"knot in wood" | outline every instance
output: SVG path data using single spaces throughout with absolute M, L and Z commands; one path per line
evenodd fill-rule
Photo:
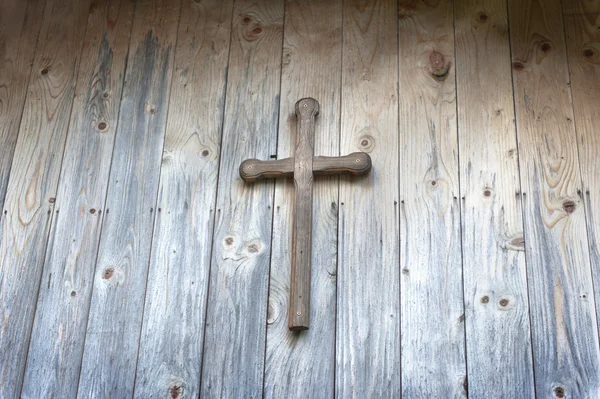
M 450 64 L 445 58 L 443 54 L 435 50 L 431 52 L 429 57 L 430 67 L 430 76 L 434 79 L 438 81 L 443 81 L 447 78 L 449 71 Z
M 476 20 L 477 18 L 477 21 L 484 23 L 488 21 L 489 18 L 486 12 L 480 11 L 482 12 L 477 13 Z
M 576 206 L 575 202 L 571 200 L 566 200 L 568 201 L 563 202 L 563 210 L 568 214 L 570 214 L 574 212 L 576 208 Z

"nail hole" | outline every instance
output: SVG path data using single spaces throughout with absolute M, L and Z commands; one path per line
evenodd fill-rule
M 484 12 L 479 12 L 477 15 L 477 20 L 481 22 L 486 22 L 488 19 L 488 15 Z
M 487 296 L 483 296 L 480 301 L 482 302 L 480 303 L 484 303 L 484 304 L 489 302 L 489 297 Z
M 251 22 L 251 18 L 247 16 L 243 18 L 243 22 L 247 24 L 250 22 Z
M 49 72 L 47 68 L 45 68 L 41 70 L 41 74 L 44 75 L 45 75 Z
M 524 68 L 524 64 L 520 62 L 514 62 L 513 65 L 512 64 L 514 70 L 519 71 L 523 70 Z
M 209 151 L 208 150 L 204 150 L 203 152 L 202 150 L 202 156 L 206 157 L 207 156 L 209 155 Z
M 499 301 L 500 306 L 505 307 L 509 304 L 509 303 L 508 299 L 504 298 Z
M 73 297 L 77 296 L 76 295 L 76 291 L 72 291 L 70 295 Z
M 98 129 L 101 130 L 105 130 L 107 128 L 107 124 L 104 122 L 100 122 L 98 125 Z
M 484 196 L 489 197 L 491 196 L 491 191 L 489 190 L 485 190 L 484 192 Z
M 92 208 L 88 211 L 92 214 L 93 214 L 97 211 L 93 208 Z

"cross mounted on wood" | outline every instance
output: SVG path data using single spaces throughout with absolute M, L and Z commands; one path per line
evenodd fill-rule
M 262 161 L 255 159 L 248 159 L 242 162 L 239 169 L 240 176 L 246 182 L 254 182 L 260 179 L 293 176 L 295 185 L 294 221 L 289 312 L 289 329 L 295 331 L 308 329 L 310 322 L 310 304 L 312 225 L 312 189 L 313 175 L 328 175 L 341 174 L 364 175 L 370 172 L 372 164 L 370 156 L 362 151 L 339 157 L 314 156 L 314 141 L 315 119 L 319 111 L 319 103 L 314 98 L 303 98 L 296 103 L 295 110 L 298 121 L 294 153 L 294 157 L 271 161 Z

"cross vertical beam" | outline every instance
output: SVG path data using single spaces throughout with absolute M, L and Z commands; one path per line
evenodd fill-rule
M 289 330 L 303 330 L 309 328 L 310 318 L 310 293 L 312 253 L 311 249 L 312 239 L 312 192 L 315 118 L 319 111 L 319 105 L 317 101 L 311 98 L 305 98 L 297 102 L 295 107 L 298 120 L 294 156 L 294 180 L 295 190 L 294 221 L 290 297 Z

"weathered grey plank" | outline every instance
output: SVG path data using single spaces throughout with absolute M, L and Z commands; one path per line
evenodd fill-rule
M 577 134 L 578 152 L 580 163 L 584 201 L 587 219 L 587 227 L 595 293 L 597 320 L 600 319 L 600 292 L 599 288 L 600 276 L 600 137 L 597 130 L 600 125 L 600 113 L 598 107 L 600 103 L 600 19 L 600 0 L 585 2 L 570 0 L 562 1 L 563 8 L 565 28 L 574 115 Z M 583 292 L 580 297 L 591 302 L 590 294 Z
M 180 1 L 158 0 L 139 0 L 136 4 L 129 47 L 129 55 L 115 141 L 97 263 L 95 273 L 78 393 L 82 397 L 127 397 L 132 395 L 142 319 L 153 226 L 166 122 L 175 44 L 180 7 Z
M 313 184 L 312 270 L 311 289 L 311 328 L 303 333 L 290 332 L 287 326 L 291 259 L 294 191 L 292 179 L 276 181 L 269 298 L 265 379 L 265 396 L 274 398 L 333 397 L 335 362 L 335 320 L 338 189 L 338 177 L 318 177 Z M 316 121 L 316 129 L 314 143 L 315 155 L 339 155 L 342 24 L 341 1 L 286 1 L 285 13 L 284 52 L 281 88 L 280 122 L 277 154 L 279 159 L 292 155 L 296 131 L 295 102 L 302 97 L 311 96 L 320 102 L 320 111 Z
M 45 0 L 34 0 L 26 2 L 21 0 L 5 0 L 0 3 L 0 211 L 2 211 L 13 157 L 13 153 L 16 145 L 33 60 L 41 25 L 44 8 Z M 3 212 L 0 212 L 1 220 Z
M 360 179 L 340 178 L 340 191 L 337 300 L 336 367 L 336 389 L 339 397 L 399 397 L 401 389 L 400 360 L 400 318 L 398 174 L 398 81 L 397 3 L 391 0 L 367 1 L 352 0 L 344 3 L 343 17 L 342 110 L 340 150 L 342 154 L 358 149 L 370 153 L 373 163 L 372 174 Z
M 470 0 L 456 2 L 455 34 L 456 38 L 456 65 L 458 96 L 458 117 L 462 227 L 464 294 L 469 397 L 478 398 L 533 397 L 534 389 L 523 235 L 521 200 L 518 170 L 518 156 L 512 95 L 506 2 L 502 0 Z
M 273 183 L 268 181 L 247 186 L 238 175 L 239 164 L 247 158 L 267 159 L 276 149 L 280 81 L 283 11 L 283 1 L 277 0 L 258 4 L 249 0 L 241 0 L 234 6 L 231 44 L 218 189 L 216 223 L 213 237 L 211 267 L 202 373 L 201 397 L 262 397 L 266 324 L 272 217 Z
M 402 392 L 404 397 L 434 397 L 443 392 L 445 397 L 466 397 L 466 377 L 461 245 L 456 106 L 454 47 L 453 2 L 449 0 L 434 2 L 416 2 L 412 0 L 401 0 L 399 4 L 399 95 L 400 224 L 401 312 L 402 350 Z
M 560 0 L 509 0 L 509 7 L 513 76 L 518 135 L 525 229 L 525 239 L 536 390 L 537 396 L 600 397 L 600 354 L 584 208 L 581 199 L 581 178 L 573 120 L 561 7 Z
M 233 1 L 212 0 L 199 2 L 192 0 L 183 0 L 176 50 L 175 68 L 163 155 L 158 202 L 157 206 L 162 209 L 156 217 L 135 389 L 135 396 L 140 398 L 163 397 L 198 397 L 199 392 L 206 303 L 219 162 L 226 75 L 229 49 Z
M 32 68 L 10 175 L 4 207 L 5 213 L 0 224 L 0 270 L 2 313 L 2 320 L 0 332 L 0 396 L 10 398 L 17 397 L 21 389 L 29 341 L 50 225 L 71 109 L 88 13 L 88 1 L 72 2 L 48 0 L 40 32 L 40 37 Z
M 91 8 L 77 81 L 74 103 L 64 155 L 64 159 L 55 204 L 56 212 L 53 219 L 40 289 L 23 387 L 22 396 L 35 398 L 52 396 L 60 398 L 75 397 L 78 383 L 99 237 L 122 88 L 134 4 L 127 0 L 113 0 L 94 4 Z

